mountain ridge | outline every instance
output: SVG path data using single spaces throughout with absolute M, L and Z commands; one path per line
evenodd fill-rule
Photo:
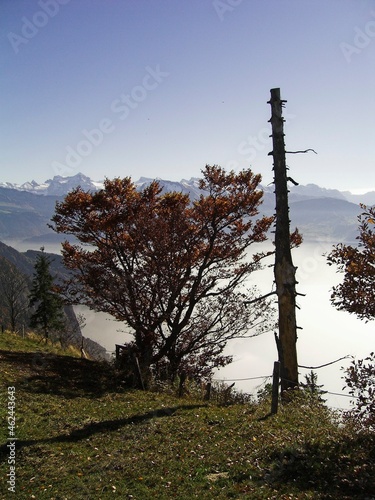
M 85 190 L 97 191 L 103 188 L 104 184 L 104 180 L 96 181 L 80 172 L 72 176 L 63 177 L 58 174 L 51 179 L 47 179 L 44 183 L 38 183 L 34 180 L 25 182 L 21 184 L 8 182 L 0 182 L 0 188 L 13 190 L 46 196 L 64 196 L 71 190 L 79 186 Z M 360 195 L 349 192 L 336 189 L 322 187 L 313 183 L 305 185 L 290 186 L 291 197 L 303 196 L 305 198 L 334 198 L 343 199 L 350 202 L 355 203 L 375 204 L 375 191 L 369 191 Z M 141 188 L 154 180 L 160 181 L 166 191 L 180 190 L 197 196 L 200 191 L 199 186 L 199 178 L 182 179 L 179 181 L 173 181 L 157 178 L 141 177 L 134 183 Z M 265 192 L 271 191 L 274 188 L 262 187 Z
M 86 191 L 96 191 L 104 187 L 102 182 L 93 181 L 88 177 L 80 173 L 70 177 L 56 176 L 42 184 L 33 181 L 19 185 L 12 185 L 8 183 L 0 183 L 0 240 L 7 242 L 19 241 L 42 246 L 46 243 L 59 243 L 65 239 L 65 235 L 56 234 L 49 226 L 55 209 L 56 202 L 62 201 L 65 195 L 74 188 L 79 186 Z M 291 223 L 293 228 L 297 226 L 307 241 L 325 240 L 355 242 L 358 221 L 357 217 L 361 211 L 359 203 L 375 205 L 375 192 L 369 192 L 363 195 L 355 195 L 334 189 L 323 188 L 315 184 L 290 186 L 289 202 L 291 215 Z M 157 179 L 165 192 L 178 191 L 188 194 L 195 201 L 202 193 L 199 187 L 199 178 L 183 179 L 179 182 Z M 275 212 L 274 186 L 261 186 L 264 192 L 263 202 L 259 213 L 270 216 Z M 150 178 L 142 177 L 134 183 L 140 190 L 154 180 Z

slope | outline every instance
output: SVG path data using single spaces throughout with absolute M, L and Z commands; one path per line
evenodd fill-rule
M 1 412 L 4 419 L 8 398 L 15 399 L 16 439 L 8 439 L 10 430 L 3 425 L 0 436 L 2 498 L 9 498 L 7 479 L 9 472 L 10 445 L 14 443 L 16 499 L 104 499 L 117 497 L 127 499 L 216 499 L 239 498 L 264 499 L 365 499 L 373 495 L 375 471 L 375 435 L 358 434 L 349 426 L 338 426 L 334 416 L 323 406 L 301 394 L 281 409 L 277 415 L 266 418 L 270 402 L 224 405 L 203 402 L 188 396 L 179 400 L 171 394 L 135 391 L 119 386 L 119 378 L 106 365 L 80 360 L 58 353 L 45 353 L 29 339 L 23 346 L 19 340 L 7 335 L 0 338 L 1 386 L 14 388 L 1 394 Z

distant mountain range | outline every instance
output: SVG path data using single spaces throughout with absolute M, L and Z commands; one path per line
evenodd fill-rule
M 63 197 L 70 191 L 78 186 L 85 190 L 95 191 L 103 188 L 105 181 L 94 181 L 81 173 L 68 177 L 56 176 L 40 184 L 35 181 L 27 182 L 21 184 L 6 182 L 0 182 L 0 188 L 4 188 L 14 190 L 47 196 L 52 196 Z M 307 198 L 335 198 L 358 204 L 361 203 L 371 205 L 375 204 L 375 191 L 370 191 L 364 194 L 360 195 L 353 194 L 349 191 L 340 191 L 336 189 L 327 189 L 314 184 L 290 186 L 290 201 L 301 201 Z M 161 183 L 166 191 L 180 191 L 188 193 L 194 198 L 200 195 L 198 178 L 191 178 L 190 180 L 182 179 L 180 182 L 158 179 Z M 134 183 L 141 187 L 150 183 L 153 179 L 142 177 Z M 273 188 L 264 188 L 265 192 L 273 192 Z
M 90 190 L 94 191 L 103 188 L 103 182 L 94 182 L 88 177 L 81 173 L 75 175 L 70 177 L 54 176 L 53 179 L 49 179 L 39 185 L 35 180 L 21 184 L 6 182 L 0 182 L 0 187 L 19 191 L 48 196 L 65 196 L 70 191 L 80 185 L 85 190 Z
M 0 182 L 0 241 L 20 241 L 38 243 L 61 241 L 62 237 L 56 234 L 47 226 L 54 212 L 56 202 L 61 201 L 67 193 L 78 186 L 84 190 L 97 191 L 103 187 L 103 181 L 96 182 L 82 173 L 69 177 L 56 176 L 40 184 L 34 181 L 24 183 L 20 185 L 6 182 Z M 375 205 L 375 191 L 360 195 L 355 195 L 347 191 L 343 192 L 335 189 L 326 189 L 314 184 L 309 184 L 305 186 L 290 186 L 290 210 L 292 226 L 297 226 L 304 235 L 305 241 L 328 240 L 334 242 L 354 242 L 357 228 L 357 217 L 361 210 L 359 204 Z M 180 191 L 189 194 L 194 200 L 202 193 L 199 189 L 199 179 L 192 177 L 189 181 L 184 179 L 179 182 L 158 179 L 165 191 Z M 267 215 L 274 214 L 274 187 L 267 186 L 263 188 L 264 192 L 264 200 L 260 211 Z M 141 188 L 150 183 L 152 179 L 141 177 L 135 184 Z

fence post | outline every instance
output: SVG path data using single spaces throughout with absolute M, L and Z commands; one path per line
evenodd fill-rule
M 272 414 L 276 414 L 278 410 L 278 405 L 279 387 L 279 383 L 280 365 L 279 361 L 275 361 L 274 364 L 273 375 L 272 392 L 271 413 Z
M 139 362 L 137 355 L 134 352 L 134 357 L 136 364 L 136 366 L 138 373 L 139 378 L 141 383 L 142 389 L 144 392 L 145 388 L 143 380 L 142 373 Z
M 180 374 L 179 387 L 178 396 L 180 399 L 183 395 L 184 388 L 184 384 L 186 380 L 187 376 L 185 372 L 181 372 Z
M 210 400 L 211 392 L 211 382 L 208 382 L 206 385 L 204 399 L 205 401 L 209 401 Z
M 115 346 L 116 352 L 116 360 L 118 360 L 120 355 L 120 345 L 116 344 Z

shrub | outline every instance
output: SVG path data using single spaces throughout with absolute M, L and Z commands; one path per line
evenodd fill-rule
M 356 399 L 354 403 L 355 407 L 346 414 L 355 420 L 362 426 L 373 431 L 375 430 L 375 355 L 373 351 L 369 356 L 364 359 L 356 361 L 354 360 L 347 370 L 345 370 L 346 375 L 345 379 L 346 385 L 349 389 L 350 394 Z

